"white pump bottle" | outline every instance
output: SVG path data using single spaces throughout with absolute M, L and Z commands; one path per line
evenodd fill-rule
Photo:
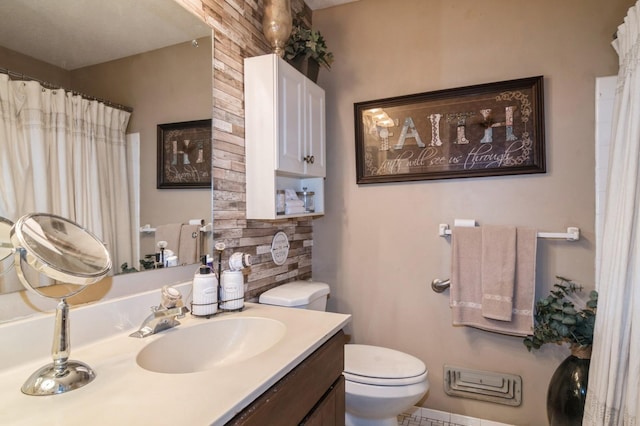
M 210 267 L 206 265 L 206 257 L 203 257 L 203 263 L 196 273 L 193 280 L 193 297 L 191 313 L 195 316 L 207 316 L 215 314 L 218 309 L 218 289 L 216 276 L 212 271 Z

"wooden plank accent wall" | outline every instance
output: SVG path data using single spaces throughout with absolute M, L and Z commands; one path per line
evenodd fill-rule
M 246 220 L 245 148 L 244 139 L 243 59 L 271 52 L 262 32 L 263 0 L 174 0 L 192 12 L 213 28 L 214 39 L 213 44 L 213 196 L 214 242 L 224 242 L 227 248 L 223 256 L 223 265 L 227 263 L 228 258 L 235 250 L 251 254 L 253 264 L 247 277 L 248 287 L 246 298 L 250 299 L 271 288 L 288 281 L 310 278 L 312 261 L 312 220 L 308 218 L 301 220 L 291 219 L 271 221 Z M 284 265 L 278 266 L 272 262 L 270 251 L 272 237 L 279 231 L 285 231 L 290 241 L 289 257 Z M 291 0 L 293 15 L 302 14 L 306 22 L 311 22 L 311 11 L 302 0 Z

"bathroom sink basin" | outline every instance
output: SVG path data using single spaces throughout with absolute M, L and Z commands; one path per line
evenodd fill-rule
M 169 331 L 163 336 L 145 346 L 137 355 L 136 361 L 139 366 L 147 370 L 160 373 L 175 374 L 193 373 L 207 370 L 240 362 L 259 355 L 273 346 L 283 338 L 286 328 L 282 322 L 268 318 L 254 317 L 239 317 L 235 318 L 216 319 L 202 324 L 182 328 L 178 327 Z

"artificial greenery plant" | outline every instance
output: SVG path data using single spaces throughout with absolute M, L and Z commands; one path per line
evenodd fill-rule
M 533 334 L 525 338 L 523 343 L 529 351 L 540 348 L 543 344 L 550 343 L 562 344 L 566 342 L 572 346 L 587 347 L 592 345 L 598 297 L 598 293 L 594 290 L 590 292 L 588 301 L 583 309 L 578 310 L 568 296 L 583 289 L 569 279 L 557 276 L 559 283 L 554 284 L 554 290 L 546 297 L 537 301 L 534 319 L 534 327 Z
M 333 54 L 327 50 L 326 42 L 320 32 L 307 27 L 300 16 L 296 16 L 293 20 L 293 25 L 291 33 L 285 47 L 285 58 L 290 62 L 301 57 L 314 60 L 329 70 L 334 59 Z

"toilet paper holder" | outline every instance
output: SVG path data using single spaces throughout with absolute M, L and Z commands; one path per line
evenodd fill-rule
M 441 293 L 443 292 L 450 287 L 450 279 L 446 279 L 442 280 L 437 278 L 432 281 L 431 286 L 432 290 L 437 293 Z

